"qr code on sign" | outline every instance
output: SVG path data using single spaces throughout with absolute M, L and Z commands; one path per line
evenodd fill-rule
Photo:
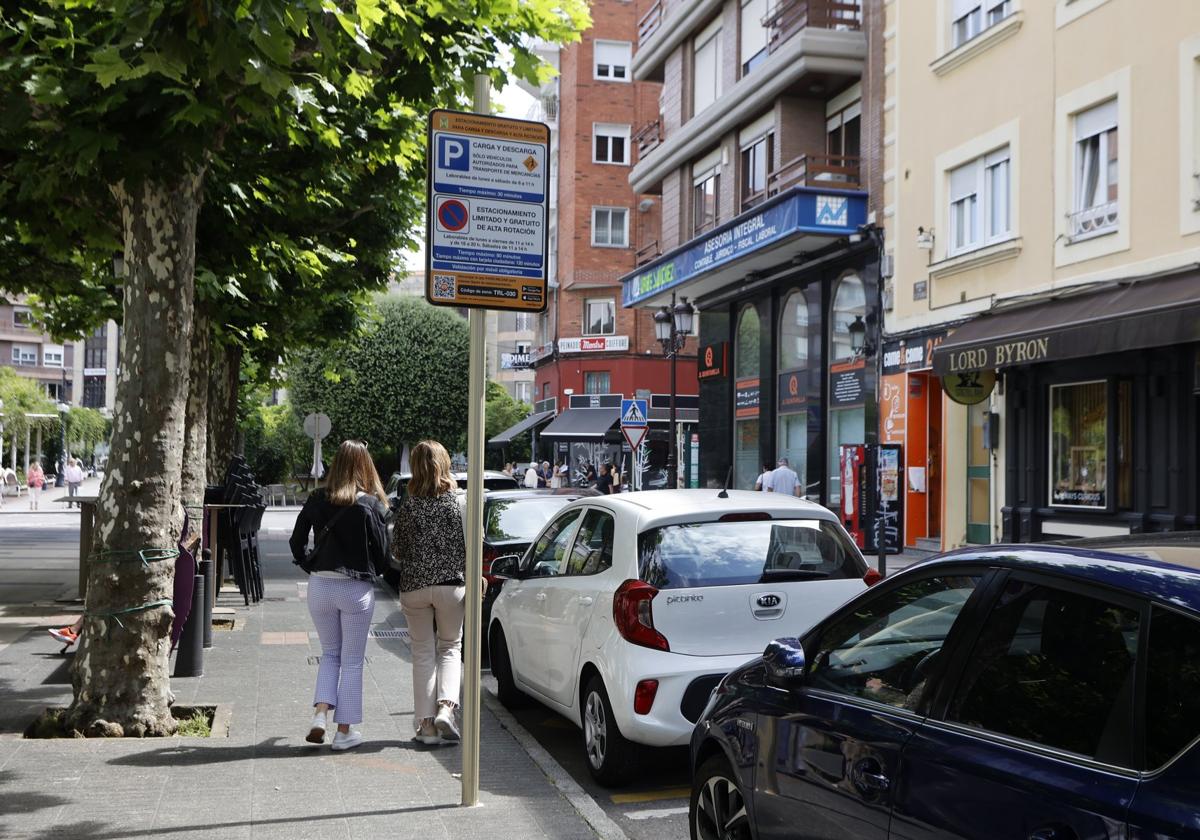
M 433 290 L 432 295 L 434 299 L 447 300 L 453 300 L 456 296 L 456 278 L 452 275 L 439 275 L 435 274 L 433 278 Z

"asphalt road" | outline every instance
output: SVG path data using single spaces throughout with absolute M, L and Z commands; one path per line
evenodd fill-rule
M 667 749 L 647 749 L 636 774 L 625 787 L 608 790 L 595 782 L 587 769 L 581 730 L 568 720 L 534 702 L 529 702 L 526 707 L 510 710 L 521 724 L 622 829 L 632 840 L 684 840 L 688 837 L 687 810 L 690 780 L 687 749 L 683 747 Z

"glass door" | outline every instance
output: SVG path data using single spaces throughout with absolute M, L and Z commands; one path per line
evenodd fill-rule
M 967 508 L 967 542 L 974 544 L 987 544 L 991 542 L 990 451 L 987 447 L 987 428 L 988 406 L 987 401 L 968 407 Z

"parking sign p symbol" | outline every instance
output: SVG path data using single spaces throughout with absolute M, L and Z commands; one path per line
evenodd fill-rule
M 440 144 L 440 168 L 466 171 L 469 167 L 469 159 L 464 142 L 458 139 L 443 137 Z

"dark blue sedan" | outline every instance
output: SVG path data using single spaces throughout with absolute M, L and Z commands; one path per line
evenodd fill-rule
M 692 738 L 693 784 L 689 819 L 693 840 L 810 838 L 856 840 L 956 838 L 1022 840 L 1163 840 L 1200 837 L 1200 546 L 1182 539 L 1105 547 L 989 546 L 952 552 L 899 573 L 853 599 L 802 638 L 773 641 L 762 657 L 727 675 L 715 690 Z

